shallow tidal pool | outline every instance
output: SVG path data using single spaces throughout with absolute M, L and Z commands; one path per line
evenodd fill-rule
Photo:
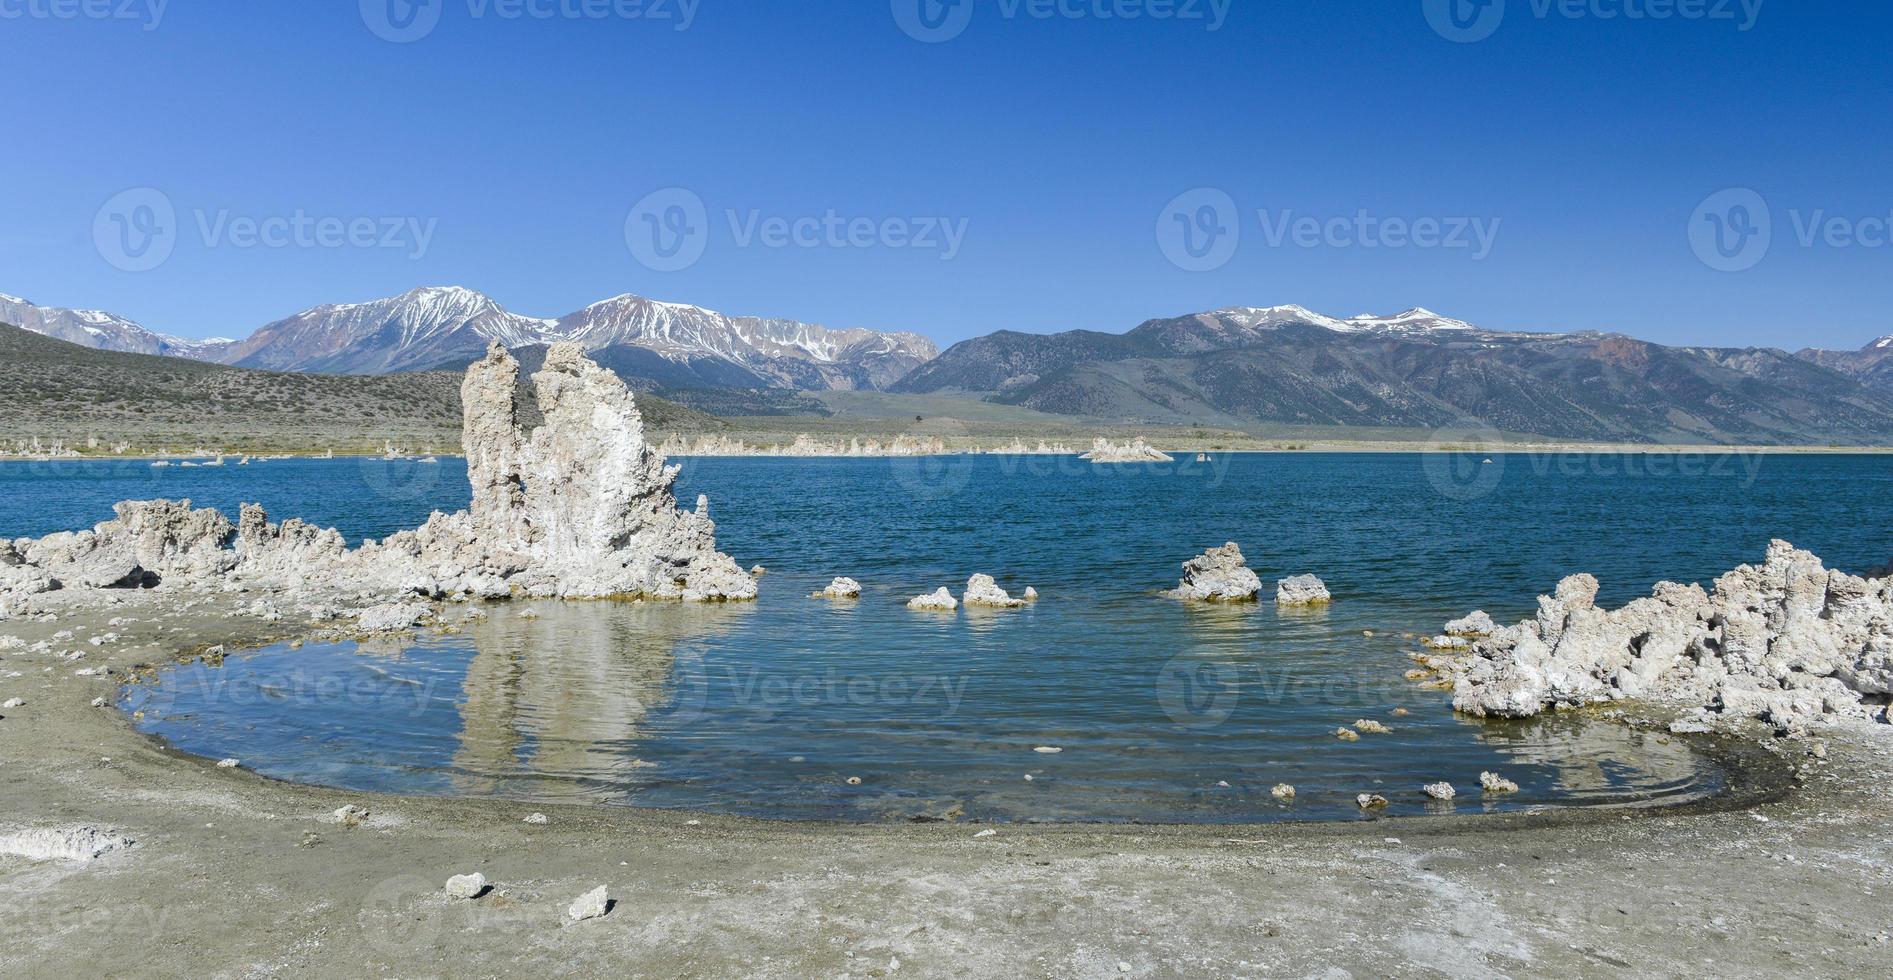
M 1567 715 L 1531 722 L 1480 722 L 1453 715 L 1447 695 L 1403 680 L 1414 639 L 1474 607 L 1515 622 L 1564 574 L 1590 570 L 1604 581 L 1601 601 L 1620 605 L 1662 579 L 1705 582 L 1785 537 L 1852 571 L 1883 560 L 1889 544 L 1859 531 L 1884 524 L 1893 460 L 1882 456 L 1452 456 L 1276 454 L 1099 468 L 1064 458 L 959 457 L 925 460 L 686 459 L 680 499 L 710 493 L 723 550 L 769 567 L 758 603 L 741 605 L 511 603 L 459 632 L 398 641 L 274 648 L 169 670 L 123 697 L 142 729 L 185 750 L 288 779 L 370 790 L 680 808 L 790 819 L 1217 822 L 1360 818 L 1356 794 L 1380 793 L 1394 815 L 1673 801 L 1715 794 L 1731 777 L 1684 741 Z M 190 474 L 209 496 L 263 500 L 277 518 L 313 509 L 354 538 L 465 503 L 459 467 L 447 462 L 407 481 L 394 464 L 333 460 Z M 1238 541 L 1266 582 L 1306 571 L 1323 577 L 1337 597 L 1330 609 L 1292 614 L 1271 605 L 1195 609 L 1159 597 L 1185 558 L 1227 540 Z M 986 571 L 1015 593 L 1032 584 L 1044 599 L 1026 610 L 921 614 L 903 608 L 905 599 Z M 859 578 L 867 593 L 849 604 L 808 599 L 835 574 Z M 1477 784 L 1486 769 L 1520 783 L 1520 793 L 1486 797 Z M 112 482 L 67 474 L 63 486 L 118 500 Z M 1392 729 L 1345 742 L 1333 734 L 1363 718 Z M 1420 786 L 1444 779 L 1460 791 L 1450 804 L 1427 798 Z M 1278 782 L 1297 787 L 1292 803 L 1270 795 Z

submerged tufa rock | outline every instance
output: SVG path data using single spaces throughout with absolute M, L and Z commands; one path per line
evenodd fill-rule
M 1279 606 L 1312 606 L 1329 604 L 1332 599 L 1331 594 L 1323 581 L 1312 575 L 1302 575 L 1279 580 L 1276 601 Z
M 924 611 L 953 611 L 957 609 L 958 602 L 946 587 L 940 587 L 936 592 L 911 599 L 907 604 L 908 609 Z
M 843 577 L 835 577 L 830 584 L 821 591 L 812 594 L 810 598 L 843 600 L 859 598 L 862 590 L 860 584 L 851 578 Z
M 967 607 L 1008 608 L 1019 608 L 1028 604 L 1026 599 L 1013 597 L 1005 590 L 997 586 L 996 582 L 991 575 L 977 574 L 970 578 L 962 595 L 962 600 Z
M 1191 559 L 1183 564 L 1184 575 L 1176 589 L 1166 594 L 1172 597 L 1192 601 L 1229 602 L 1254 601 L 1261 588 L 1260 578 L 1248 567 L 1238 545 L 1232 541 L 1221 547 L 1208 549 L 1204 554 Z

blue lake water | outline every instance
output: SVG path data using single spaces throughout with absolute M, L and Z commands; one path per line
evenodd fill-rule
M 1442 778 L 1459 787 L 1458 811 L 1677 799 L 1715 791 L 1724 775 L 1679 741 L 1568 717 L 1529 723 L 1479 723 L 1454 716 L 1446 695 L 1404 682 L 1412 639 L 1475 607 L 1515 621 L 1565 573 L 1594 571 L 1614 605 L 1665 579 L 1706 582 L 1783 537 L 1855 572 L 1892 555 L 1893 456 L 1457 456 L 1284 454 L 1223 456 L 1211 462 L 1100 468 L 1068 459 L 999 457 L 881 460 L 682 459 L 681 500 L 709 493 L 723 550 L 769 568 L 759 603 L 728 607 L 531 603 L 493 607 L 490 619 L 463 632 L 389 644 L 274 649 L 179 669 L 126 695 L 144 730 L 211 758 L 231 756 L 268 775 L 355 788 L 718 810 L 781 818 L 1216 821 L 1358 818 L 1354 794 L 1380 792 L 1396 814 L 1443 811 L 1419 787 Z M 342 529 L 352 540 L 381 536 L 467 502 L 463 464 L 446 458 L 437 466 L 375 460 L 291 461 L 188 470 L 122 463 L 0 463 L 0 536 L 36 535 L 104 520 L 116 499 L 167 496 L 232 510 L 241 500 Z M 1285 614 L 1272 607 L 1193 609 L 1158 597 L 1187 557 L 1226 540 L 1237 540 L 1266 581 L 1307 571 L 1324 577 L 1337 599 L 1325 613 Z M 981 571 L 1045 597 L 1027 610 L 918 615 L 903 601 Z M 861 580 L 865 597 L 843 605 L 806 598 L 836 574 Z M 1491 768 L 1523 784 L 1516 796 L 1481 799 L 1476 777 Z M 1394 731 L 1343 743 L 1331 732 L 1366 717 Z M 1293 805 L 1268 794 L 1279 781 L 1298 787 Z

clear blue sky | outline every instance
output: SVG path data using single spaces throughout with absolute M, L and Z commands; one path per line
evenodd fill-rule
M 1145 319 L 1231 305 L 1298 303 L 1339 316 L 1420 305 L 1496 328 L 1618 330 L 1670 343 L 1855 347 L 1893 328 L 1893 249 L 1883 244 L 1893 185 L 1893 4 L 1768 0 L 1747 30 L 1741 0 L 1727 3 L 1734 19 L 1601 17 L 1627 0 L 1600 0 L 1573 18 L 1539 0 L 1508 0 L 1490 38 L 1455 44 L 1431 28 L 1421 0 L 1232 3 L 1224 23 L 1147 16 L 1164 5 L 1122 0 L 1139 18 L 1095 17 L 1098 0 L 1062 0 L 1077 16 L 1032 17 L 1032 0 L 976 0 L 958 38 L 925 44 L 904 33 L 889 2 L 698 1 L 685 31 L 680 0 L 652 0 L 667 17 L 501 17 L 503 0 L 444 0 L 431 34 L 397 45 L 372 32 L 355 2 L 168 2 L 157 21 L 62 19 L 46 5 L 99 0 L 0 0 L 6 150 L 0 153 L 0 290 L 50 305 L 102 307 L 183 336 L 237 335 L 311 304 L 383 297 L 423 284 L 466 284 L 525 314 L 553 316 L 620 292 L 824 323 L 918 330 L 946 344 L 993 330 L 1126 329 Z M 1364 247 L 1357 241 L 1271 244 L 1256 211 L 1317 217 L 1498 220 L 1492 250 Z M 739 235 L 752 210 L 764 217 L 945 218 L 966 228 L 956 256 L 920 247 L 770 247 Z M 204 228 L 228 217 L 413 218 L 434 227 L 423 255 L 405 247 L 243 247 Z M 1710 268 L 1691 249 L 1692 213 L 1711 193 L 1736 186 L 1762 193 L 1775 229 L 1761 264 L 1735 274 Z M 174 252 L 152 271 L 126 272 L 102 259 L 93 228 L 106 201 L 130 187 L 158 188 L 179 214 Z M 650 269 L 627 248 L 626 215 L 646 194 L 679 185 L 703 200 L 710 232 L 701 259 L 679 272 Z M 1199 186 L 1220 189 L 1240 208 L 1241 246 L 1213 271 L 1186 271 L 1165 258 L 1156 230 L 1171 199 Z M 1866 242 L 1801 244 L 1794 223 L 1818 212 L 1844 219 Z M 540 11 L 581 10 L 602 0 L 531 0 Z

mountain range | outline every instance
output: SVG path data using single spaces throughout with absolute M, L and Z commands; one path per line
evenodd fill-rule
M 128 319 L 104 312 L 39 307 L 14 297 L 0 297 L 0 321 L 60 339 L 104 350 L 185 357 L 238 367 L 325 374 L 378 374 L 460 367 L 477 358 L 495 338 L 514 350 L 568 340 L 580 343 L 599 361 L 650 387 L 686 388 L 882 389 L 939 353 L 931 341 L 915 334 L 829 328 L 785 319 L 731 316 L 697 307 L 623 294 L 553 320 L 515 314 L 479 292 L 458 287 L 422 287 L 384 300 L 318 306 L 266 325 L 243 340 L 190 341 L 152 331 Z
M 784 319 L 735 317 L 693 306 L 622 295 L 552 320 L 518 315 L 471 289 L 430 286 L 379 301 L 319 306 L 265 326 L 241 341 L 190 341 L 156 332 L 110 313 L 37 307 L 12 297 L 0 297 L 0 321 L 87 346 L 270 370 L 338 374 L 378 374 L 460 368 L 495 340 L 525 352 L 562 339 L 577 342 L 635 386 L 740 414 L 770 414 L 752 406 L 801 391 L 860 390 L 981 400 L 1056 414 L 1163 424 L 1360 426 L 1402 428 L 1487 428 L 1582 441 L 1888 444 L 1893 441 L 1893 336 L 1850 351 L 1665 346 L 1609 332 L 1535 333 L 1491 330 L 1418 308 L 1390 316 L 1330 317 L 1299 306 L 1241 307 L 1148 321 L 1124 334 L 1082 330 L 1046 335 L 1001 331 L 956 344 L 944 353 L 918 334 L 831 329 Z
M 1893 338 L 1854 353 L 1670 347 L 1608 333 L 1538 334 L 1487 330 L 1417 308 L 1391 317 L 1332 318 L 1296 306 L 1229 309 L 1147 322 L 1122 335 L 1082 331 L 1040 335 L 1003 331 L 958 344 L 895 384 L 894 393 L 962 395 L 1049 412 L 1160 423 L 1199 422 L 1233 425 L 1262 422 L 1331 426 L 1487 428 L 1570 439 L 1643 442 L 1886 443 L 1893 435 Z

